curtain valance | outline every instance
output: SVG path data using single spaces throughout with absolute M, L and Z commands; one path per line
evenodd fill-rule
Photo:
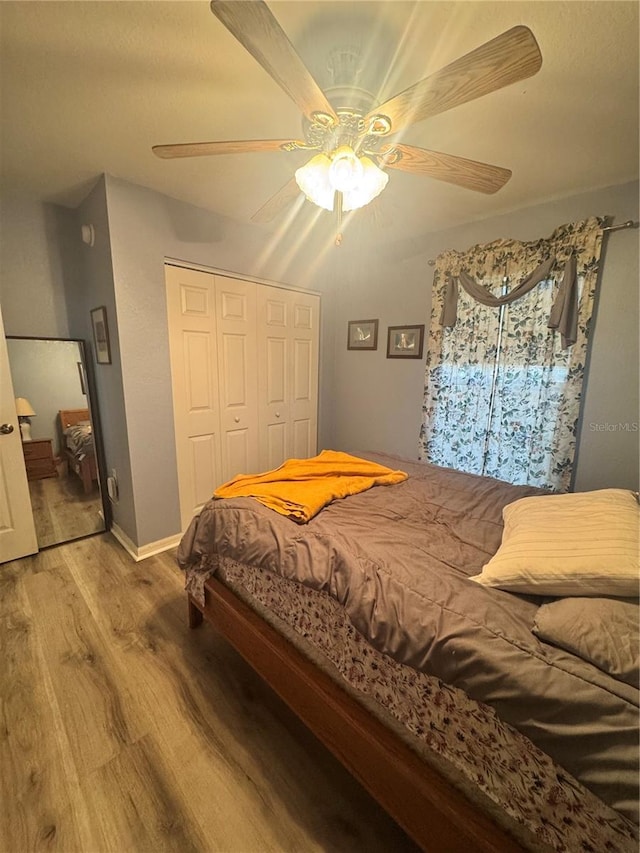
M 454 327 L 457 320 L 458 282 L 462 285 L 466 292 L 477 301 L 489 307 L 498 307 L 511 303 L 525 295 L 541 282 L 549 279 L 552 270 L 556 264 L 556 257 L 551 257 L 541 263 L 510 292 L 501 296 L 496 296 L 481 285 L 465 271 L 461 270 L 457 276 L 449 275 L 445 285 L 440 323 L 443 327 Z M 562 347 L 566 348 L 576 342 L 577 336 L 578 293 L 577 280 L 577 269 L 575 257 L 572 253 L 566 260 L 563 278 L 560 285 L 549 316 L 548 328 L 560 330 L 562 340 Z

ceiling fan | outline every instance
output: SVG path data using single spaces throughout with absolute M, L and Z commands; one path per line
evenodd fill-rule
M 303 139 L 272 139 L 187 143 L 153 146 L 154 155 L 165 159 L 254 152 L 307 150 L 317 152 L 292 178 L 251 217 L 254 222 L 269 222 L 302 192 L 318 206 L 339 212 L 354 210 L 371 202 L 384 188 L 388 180 L 387 169 L 425 176 L 484 193 L 496 193 L 513 174 L 508 169 L 394 141 L 393 135 L 413 124 L 535 75 L 542 65 L 541 53 L 532 32 L 525 26 L 513 27 L 372 109 L 372 95 L 355 88 L 341 85 L 323 91 L 296 52 L 292 44 L 263 0 L 210 0 L 211 11 L 297 105 L 303 114 Z

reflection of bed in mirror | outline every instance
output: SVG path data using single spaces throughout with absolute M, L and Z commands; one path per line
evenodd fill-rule
M 93 434 L 88 407 L 78 409 L 59 410 L 60 425 L 62 433 L 62 449 L 70 470 L 79 476 L 83 484 L 85 494 L 91 493 L 94 482 L 98 482 L 98 477 Z

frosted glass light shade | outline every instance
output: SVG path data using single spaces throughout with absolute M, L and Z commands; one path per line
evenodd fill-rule
M 362 155 L 359 159 L 362 169 L 362 175 L 357 185 L 343 194 L 343 210 L 348 212 L 362 207 L 369 203 L 381 193 L 388 183 L 388 175 L 382 170 L 368 157 Z
M 335 192 L 340 191 L 343 195 L 342 209 L 346 212 L 363 207 L 379 195 L 388 183 L 388 175 L 382 170 L 367 156 L 357 157 L 351 148 L 342 145 L 332 156 L 322 153 L 315 155 L 310 161 L 295 172 L 295 178 L 298 185 L 307 198 L 321 208 L 332 211 L 334 207 Z
M 19 397 L 15 399 L 16 410 L 18 417 L 31 417 L 36 415 L 34 410 L 30 403 L 26 398 Z
M 310 201 L 327 210 L 333 211 L 334 189 L 329 178 L 329 171 L 331 164 L 331 158 L 323 153 L 315 155 L 310 161 L 295 171 L 295 179 L 300 189 Z
M 329 170 L 329 179 L 334 189 L 344 194 L 353 190 L 360 184 L 363 176 L 363 166 L 353 150 L 348 146 L 341 146 L 333 153 L 332 160 Z

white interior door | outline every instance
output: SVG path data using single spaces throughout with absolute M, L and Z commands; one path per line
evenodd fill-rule
M 301 292 L 291 292 L 291 333 L 292 337 L 290 367 L 291 398 L 290 415 L 291 446 L 290 455 L 296 458 L 304 458 L 314 456 L 317 452 L 318 357 L 319 345 L 319 297 Z
M 258 289 L 258 380 L 260 435 L 260 464 L 262 469 L 274 469 L 289 457 L 304 458 L 315 455 L 317 451 L 317 411 L 319 327 L 319 299 L 317 295 L 261 285 Z
M 278 467 L 286 458 L 314 456 L 317 451 L 317 415 L 319 323 L 319 296 L 211 273 L 167 265 L 165 269 L 181 520 L 183 531 L 218 486 L 239 474 L 256 473 Z
M 260 469 L 258 454 L 257 358 L 256 335 L 256 283 L 215 275 L 217 312 L 218 356 L 218 373 L 220 393 L 221 453 L 223 479 L 227 481 L 239 474 L 257 473 Z
M 38 552 L 38 548 L 27 479 L 18 421 L 16 412 L 14 394 L 2 317 L 0 311 L 0 564 Z
M 258 290 L 258 397 L 260 430 L 259 441 L 260 466 L 262 470 L 271 470 L 279 466 L 290 454 L 291 441 L 289 415 L 290 393 L 289 371 L 291 347 L 291 309 L 288 290 L 262 285 Z
M 224 481 L 221 462 L 218 372 L 215 283 L 213 274 L 166 265 L 165 270 L 176 445 L 182 530 L 185 530 L 192 518 L 212 495 L 215 488 Z

